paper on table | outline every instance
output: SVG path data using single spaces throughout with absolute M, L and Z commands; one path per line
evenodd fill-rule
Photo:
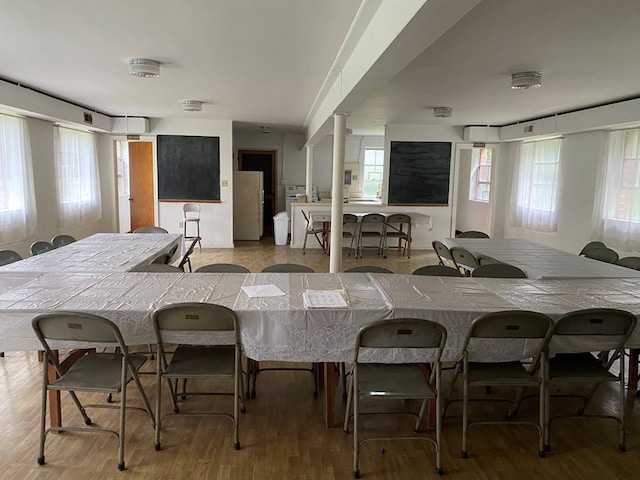
M 275 285 L 271 284 L 267 285 L 263 285 L 243 286 L 241 287 L 247 296 L 252 297 L 265 297 L 280 296 L 284 296 L 285 294 L 282 290 Z
M 345 308 L 349 307 L 344 290 L 308 290 L 303 293 L 303 303 L 306 308 Z

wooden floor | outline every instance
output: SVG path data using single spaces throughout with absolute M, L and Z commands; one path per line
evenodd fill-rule
M 191 479 L 352 479 L 352 435 L 345 435 L 340 427 L 327 430 L 324 426 L 322 398 L 313 399 L 311 377 L 308 373 L 264 372 L 259 377 L 257 397 L 247 402 L 247 412 L 240 419 L 240 451 L 233 450 L 231 422 L 223 417 L 174 417 L 163 424 L 162 451 L 154 451 L 152 428 L 145 414 L 130 411 L 127 418 L 126 471 L 120 473 L 116 467 L 117 442 L 113 436 L 70 433 L 51 435 L 47 439 L 46 466 L 37 465 L 40 406 L 40 366 L 34 352 L 9 352 L 0 361 L 0 479 L 78 479 L 82 478 Z M 544 460 L 537 457 L 537 434 L 531 426 L 472 426 L 469 438 L 470 459 L 460 459 L 461 416 L 459 404 L 453 404 L 443 424 L 442 462 L 445 477 L 460 479 L 640 479 L 640 406 L 632 392 L 627 396 L 626 417 L 629 421 L 626 454 L 618 451 L 618 428 L 612 421 L 571 419 L 555 421 L 552 431 L 552 450 Z M 436 478 L 433 449 L 426 441 L 374 441 L 362 447 L 360 469 L 362 478 L 381 479 Z M 309 250 L 306 255 L 267 242 L 244 242 L 233 250 L 204 250 L 193 255 L 194 266 L 215 262 L 239 262 L 254 271 L 275 262 L 296 262 L 308 264 L 318 271 L 328 271 L 328 258 L 316 250 Z M 346 260 L 344 267 L 367 263 L 387 266 L 398 273 L 408 273 L 419 266 L 436 262 L 432 252 L 415 252 L 411 260 L 391 256 L 387 259 L 378 259 L 371 253 L 362 260 Z M 413 435 L 410 420 L 378 416 L 363 422 L 363 434 L 386 432 Z M 590 412 L 615 412 L 615 390 L 604 386 L 593 400 Z M 506 407 L 502 404 L 472 404 L 471 417 L 503 419 Z M 228 400 L 200 397 L 187 400 L 180 408 L 184 413 L 201 407 L 228 409 Z M 94 410 L 89 412 L 95 424 L 114 427 L 117 423 L 117 412 Z M 535 419 L 537 404 L 534 398 L 521 407 L 520 419 Z M 69 405 L 68 397 L 63 395 L 63 419 L 78 424 L 79 416 Z M 143 376 L 143 383 L 153 405 L 155 399 L 154 376 Z M 554 403 L 554 411 L 574 411 L 576 403 L 569 399 L 563 408 Z M 135 388 L 130 388 L 130 404 L 140 404 Z M 395 403 L 382 408 L 410 407 L 414 404 Z M 505 393 L 495 389 L 488 395 L 495 399 Z M 100 395 L 84 395 L 91 401 L 104 400 Z M 366 402 L 362 407 L 371 409 L 377 406 Z M 449 382 L 452 372 L 446 372 L 445 384 Z

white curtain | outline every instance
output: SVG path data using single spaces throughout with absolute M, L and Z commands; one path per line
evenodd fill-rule
M 30 143 L 26 119 L 0 114 L 0 242 L 9 243 L 23 240 L 33 234 L 37 223 Z
M 515 171 L 512 192 L 510 223 L 514 226 L 541 232 L 552 232 L 557 231 L 557 201 L 559 196 L 560 174 L 559 162 L 561 139 L 555 139 L 520 144 L 519 157 Z
M 606 157 L 603 167 L 602 180 L 599 184 L 594 212 L 593 227 L 593 237 L 601 240 L 611 247 L 626 251 L 640 251 L 640 130 L 631 130 L 610 132 L 607 137 Z
M 101 207 L 100 184 L 97 159 L 95 135 L 91 133 L 78 131 L 61 127 L 55 127 L 54 132 L 56 174 L 58 205 L 58 218 L 60 227 L 67 227 L 85 224 L 101 218 Z

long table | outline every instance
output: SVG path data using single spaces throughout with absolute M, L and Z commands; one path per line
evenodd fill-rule
M 640 278 L 640 271 L 588 258 L 535 243 L 530 241 L 518 239 L 473 238 L 447 238 L 443 242 L 448 248 L 461 247 L 476 255 L 484 255 L 492 257 L 500 261 L 514 265 L 525 271 L 528 277 L 533 279 L 590 278 Z
M 352 273 L 286 274 L 282 273 L 228 274 L 209 273 L 197 274 L 107 272 L 99 273 L 30 273 L 0 272 L 0 351 L 37 350 L 40 346 L 31 328 L 31 319 L 35 314 L 50 310 L 78 310 L 103 315 L 116 323 L 129 344 L 145 344 L 154 342 L 150 319 L 152 311 L 160 306 L 183 301 L 214 302 L 231 308 L 238 314 L 243 350 L 248 357 L 257 360 L 277 360 L 297 362 L 325 362 L 327 425 L 333 425 L 335 418 L 335 376 L 332 363 L 353 361 L 355 336 L 361 327 L 375 320 L 403 316 L 433 319 L 447 327 L 448 337 L 443 360 L 454 360 L 460 353 L 467 330 L 473 319 L 486 312 L 511 309 L 528 309 L 542 312 L 557 318 L 568 311 L 592 307 L 616 307 L 640 314 L 640 279 L 584 279 L 540 280 L 486 279 Z M 303 306 L 302 293 L 307 290 L 326 290 L 343 289 L 349 300 L 349 309 L 308 309 Z M 249 297 L 242 289 L 243 285 L 277 285 L 286 294 L 278 297 Z M 485 359 L 500 359 L 506 352 L 493 348 L 485 348 Z M 629 339 L 628 348 L 640 348 L 640 328 Z M 188 337 L 185 342 L 197 343 L 200 339 Z M 394 351 L 386 360 L 399 360 Z M 418 355 L 411 360 L 426 360 Z

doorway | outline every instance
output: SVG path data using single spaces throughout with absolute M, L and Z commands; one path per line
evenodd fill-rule
M 264 173 L 264 203 L 263 230 L 265 234 L 273 234 L 273 223 L 272 219 L 275 214 L 276 202 L 275 194 L 276 188 L 276 181 L 275 177 L 277 152 L 274 150 L 238 150 L 238 169 L 242 171 L 260 171 Z
M 155 215 L 153 169 L 153 147 L 152 142 L 140 142 L 116 141 L 116 149 L 117 165 L 120 232 L 130 232 L 141 226 L 155 225 Z

